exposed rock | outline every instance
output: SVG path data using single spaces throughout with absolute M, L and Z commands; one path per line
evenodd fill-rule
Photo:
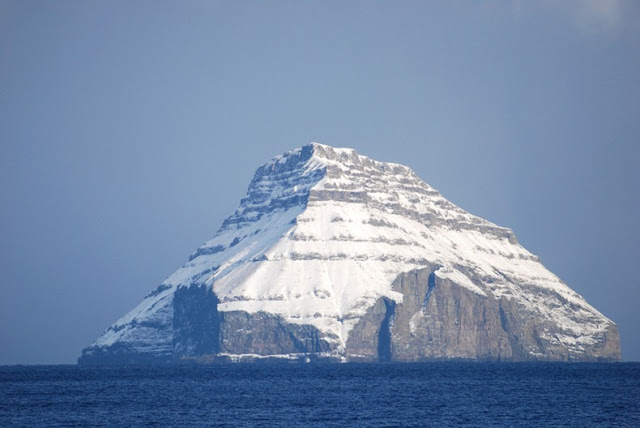
M 512 299 L 503 298 L 497 299 L 491 295 L 481 295 L 457 284 L 453 280 L 440 278 L 434 274 L 440 267 L 432 267 L 401 274 L 393 284 L 393 288 L 403 294 L 403 302 L 398 304 L 385 298 L 380 298 L 354 328 L 347 344 L 347 356 L 349 360 L 380 361 L 420 361 L 462 359 L 508 361 L 540 360 L 545 361 L 616 361 L 620 359 L 617 327 L 611 322 L 600 339 L 585 352 L 574 352 L 554 335 L 559 326 L 545 319 L 544 314 L 534 312 Z
M 251 314 L 239 311 L 221 313 L 220 321 L 222 326 L 220 337 L 220 352 L 226 354 L 240 355 L 245 354 L 256 354 L 261 356 L 314 353 L 322 353 L 330 350 L 329 344 L 323 339 L 317 329 L 308 325 L 287 324 L 280 317 L 262 312 Z
M 190 287 L 181 287 L 174 293 L 173 308 L 173 317 L 172 321 L 173 333 L 174 356 L 193 356 L 217 353 L 220 349 L 220 339 L 221 321 L 217 306 L 219 302 L 211 288 L 205 285 L 195 285 Z

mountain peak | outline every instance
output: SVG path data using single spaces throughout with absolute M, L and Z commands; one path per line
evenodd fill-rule
M 258 168 L 237 211 L 225 220 L 215 236 L 193 253 L 187 263 L 170 276 L 135 309 L 114 324 L 86 351 L 90 354 L 130 346 L 155 355 L 184 356 L 206 353 L 275 355 L 297 350 L 341 358 L 392 358 L 391 350 L 380 344 L 399 340 L 396 358 L 412 360 L 423 358 L 587 359 L 594 355 L 615 358 L 617 333 L 615 325 L 542 265 L 538 258 L 519 245 L 512 231 L 471 214 L 448 201 L 406 166 L 376 161 L 347 148 L 337 148 L 314 142 L 277 156 Z M 432 333 L 446 326 L 449 330 L 434 347 Z M 249 342 L 235 331 L 262 332 Z M 437 312 L 453 306 L 458 312 Z M 192 330 L 200 323 L 205 332 Z M 461 344 L 461 337 L 474 338 Z M 205 333 L 213 335 L 203 343 Z
M 262 166 L 272 169 L 275 164 L 285 164 L 289 162 L 306 162 L 312 159 L 316 162 L 323 166 L 340 165 L 347 167 L 352 166 L 372 166 L 396 174 L 403 174 L 415 176 L 411 168 L 397 163 L 376 161 L 364 155 L 359 154 L 354 148 L 336 147 L 317 142 L 311 142 L 303 146 L 289 151 L 281 155 L 275 157 L 269 162 Z
M 339 147 L 335 147 L 328 145 L 316 142 L 312 142 L 302 148 L 309 147 L 315 156 L 321 159 L 334 160 L 334 161 L 351 159 L 352 160 L 361 157 L 355 149 L 349 148 Z

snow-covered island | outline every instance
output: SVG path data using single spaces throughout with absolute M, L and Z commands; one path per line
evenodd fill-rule
M 519 245 L 512 231 L 471 214 L 451 203 L 404 165 L 375 161 L 352 150 L 312 143 L 281 155 L 259 167 L 237 211 L 225 220 L 216 235 L 192 254 L 188 262 L 147 295 L 137 307 L 117 321 L 81 353 L 79 364 L 119 364 L 238 361 L 279 359 L 309 361 L 320 359 L 335 361 L 418 361 L 454 359 L 512 361 L 620 361 L 618 327 L 542 265 L 538 258 Z

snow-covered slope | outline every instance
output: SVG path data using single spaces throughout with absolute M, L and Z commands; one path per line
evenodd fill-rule
M 344 356 L 351 331 L 381 298 L 402 305 L 403 294 L 391 286 L 400 274 L 429 267 L 440 280 L 447 280 L 483 298 L 515 300 L 529 314 L 554 327 L 536 333 L 541 340 L 561 346 L 574 356 L 583 353 L 601 339 L 613 324 L 541 264 L 538 258 L 519 245 L 512 231 L 472 215 L 448 201 L 405 166 L 374 161 L 351 150 L 312 143 L 277 157 L 258 169 L 238 210 L 226 220 L 213 238 L 192 254 L 189 261 L 168 278 L 133 310 L 115 323 L 86 350 L 85 354 L 123 346 L 129 351 L 176 357 L 175 292 L 182 287 L 205 287 L 214 291 L 218 313 L 270 314 L 286 325 L 312 326 L 329 345 L 329 354 Z

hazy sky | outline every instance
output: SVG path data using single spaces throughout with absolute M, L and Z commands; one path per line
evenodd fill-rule
M 216 232 L 223 219 L 235 210 L 258 166 L 274 156 L 312 141 L 354 149 L 375 159 L 406 164 L 454 203 L 497 224 L 513 228 L 520 242 L 589 302 L 619 325 L 624 359 L 640 361 L 640 3 L 633 1 L 442 1 L 231 2 L 185 1 L 0 1 L 0 364 L 74 363 L 82 349 L 188 259 L 188 255 Z

